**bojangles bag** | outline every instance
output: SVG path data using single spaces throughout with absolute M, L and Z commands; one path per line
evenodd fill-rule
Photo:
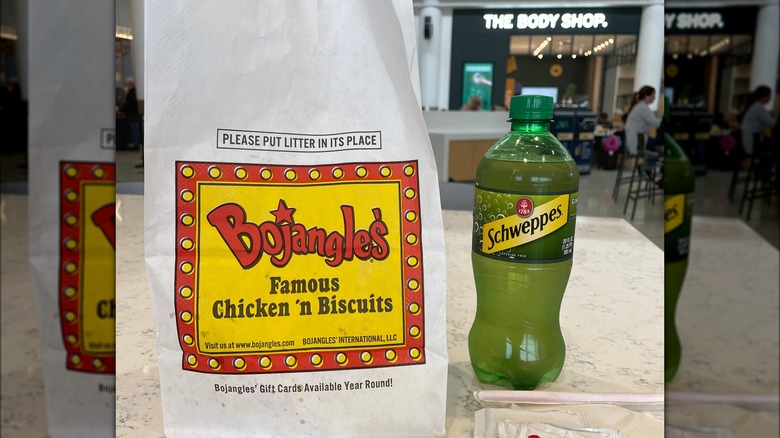
M 158 332 L 160 375 L 165 430 L 168 437 L 229 436 L 435 436 L 444 434 L 447 367 L 443 234 L 435 164 L 420 108 L 412 7 L 408 1 L 270 1 L 216 2 L 179 1 L 146 3 L 146 87 L 145 248 Z
M 85 438 L 113 436 L 115 429 L 115 182 L 115 104 L 113 60 L 114 41 L 113 5 L 99 0 L 69 0 L 55 3 L 31 2 L 24 4 L 28 20 L 29 106 L 29 258 L 40 318 L 41 358 L 44 380 L 47 433 L 52 438 Z M 15 433 L 3 418 L 2 437 Z M 4 396 L 3 403 L 18 403 Z M 32 395 L 38 388 L 29 387 Z M 31 371 L 38 364 L 30 363 Z

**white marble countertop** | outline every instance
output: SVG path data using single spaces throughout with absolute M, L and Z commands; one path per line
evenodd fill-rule
M 778 267 L 778 251 L 738 219 L 695 217 L 689 270 L 678 308 L 678 328 L 684 349 L 679 373 L 666 390 L 703 393 L 778 393 L 778 331 L 780 291 Z M 579 217 L 574 270 L 563 303 L 561 321 L 569 352 L 562 375 L 544 390 L 661 392 L 662 386 L 662 252 L 623 220 Z M 38 317 L 27 257 L 27 196 L 3 194 L 0 215 L 2 222 L 2 288 L 2 355 L 2 436 L 11 438 L 46 437 L 46 425 Z M 117 437 L 157 437 L 163 435 L 155 327 L 143 261 L 142 231 L 143 209 L 142 196 L 118 196 L 122 205 L 116 235 L 120 254 L 117 269 L 119 308 L 117 332 Z M 468 262 L 470 213 L 445 210 L 444 217 L 447 253 L 449 373 L 447 424 L 448 436 L 470 436 L 476 410 L 485 407 L 474 400 L 470 391 L 487 387 L 476 382 L 469 365 L 465 338 L 474 312 L 473 278 Z M 778 406 L 687 405 L 666 405 L 666 421 L 694 420 L 704 425 L 730 425 L 772 432 L 753 436 L 778 436 Z
M 568 348 L 566 363 L 558 380 L 541 388 L 549 391 L 663 393 L 663 280 L 663 254 L 658 248 L 622 219 L 578 217 L 573 273 L 562 305 L 561 324 Z M 119 195 L 121 221 L 117 219 L 117 303 L 117 348 L 123 358 L 117 361 L 117 438 L 163 436 L 155 328 L 143 259 L 142 235 L 143 197 Z M 448 436 L 459 437 L 472 436 L 475 411 L 490 406 L 477 402 L 471 393 L 476 389 L 501 389 L 479 383 L 471 370 L 467 348 L 467 336 L 475 310 L 474 282 L 470 265 L 471 212 L 445 210 L 444 219 L 447 259 L 447 305 L 449 365 L 446 425 Z M 658 419 L 662 412 L 653 412 Z

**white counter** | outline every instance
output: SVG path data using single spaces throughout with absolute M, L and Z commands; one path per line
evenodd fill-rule
M 577 223 L 574 267 L 562 307 L 561 324 L 568 347 L 566 363 L 557 381 L 542 388 L 547 390 L 655 393 L 663 392 L 663 297 L 662 293 L 663 255 L 659 249 L 622 219 L 580 217 Z M 150 297 L 143 262 L 142 231 L 143 205 L 141 196 L 119 196 L 121 216 L 117 227 L 117 246 L 119 250 L 117 265 L 117 348 L 123 356 L 117 363 L 117 438 L 162 436 L 163 432 L 155 333 Z M 473 433 L 475 411 L 485 407 L 472 397 L 473 390 L 499 388 L 479 383 L 471 370 L 467 348 L 467 335 L 474 315 L 475 295 L 470 263 L 471 213 L 461 211 L 444 211 L 444 220 L 447 257 L 447 304 L 449 367 L 446 426 L 449 437 L 467 437 Z M 662 418 L 662 412 L 654 412 L 655 418 Z
M 779 393 L 778 374 L 780 302 L 778 251 L 738 219 L 696 217 L 694 221 L 689 270 L 678 308 L 678 327 L 684 349 L 679 373 L 666 390 L 705 393 Z M 564 369 L 557 382 L 544 388 L 553 390 L 657 392 L 662 391 L 661 252 L 623 220 L 582 217 L 578 221 L 575 266 L 563 303 L 561 322 L 569 350 Z M 2 273 L 2 342 L 2 437 L 42 437 L 46 435 L 43 381 L 40 362 L 40 333 L 27 256 L 27 196 L 2 194 L 0 206 Z M 143 261 L 142 231 L 143 209 L 142 196 L 118 196 L 121 204 L 117 230 L 118 258 L 117 383 L 117 437 L 158 437 L 163 435 L 155 327 Z M 475 411 L 484 407 L 472 398 L 470 391 L 489 387 L 476 382 L 468 360 L 466 338 L 474 310 L 473 280 L 468 259 L 470 249 L 469 212 L 444 211 L 447 254 L 449 374 L 447 424 L 448 436 L 470 436 Z M 666 406 L 665 420 L 744 430 L 743 436 L 778 436 L 778 405 L 687 404 Z
M 439 181 L 449 181 L 450 157 L 450 142 L 456 140 L 484 140 L 495 141 L 503 137 L 510 129 L 510 125 L 507 121 L 509 112 L 503 111 L 489 112 L 491 111 L 476 112 L 466 111 L 462 112 L 456 111 L 425 111 L 423 113 L 436 163 Z

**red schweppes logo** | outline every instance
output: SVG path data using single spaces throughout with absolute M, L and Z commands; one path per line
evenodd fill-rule
M 269 211 L 275 219 L 256 223 L 249 220 L 243 207 L 235 203 L 226 203 L 212 209 L 206 216 L 208 221 L 218 232 L 242 268 L 249 269 L 256 265 L 266 253 L 270 258 L 270 263 L 277 267 L 285 267 L 294 254 L 299 255 L 316 254 L 326 260 L 326 264 L 332 267 L 336 267 L 355 258 L 362 260 L 385 260 L 389 253 L 389 245 L 387 239 L 388 227 L 382 219 L 382 211 L 378 208 L 372 208 L 373 220 L 367 229 L 356 229 L 354 207 L 345 204 L 340 207 L 343 226 L 341 230 L 328 230 L 316 226 L 308 227 L 303 224 L 295 222 L 294 215 L 297 209 L 289 206 L 281 198 L 276 209 Z

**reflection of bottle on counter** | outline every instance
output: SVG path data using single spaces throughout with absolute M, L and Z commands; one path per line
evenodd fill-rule
M 681 346 L 675 323 L 676 307 L 687 269 L 689 252 L 695 175 L 692 164 L 675 140 L 669 134 L 665 135 L 664 183 L 665 199 L 664 224 L 664 245 L 665 267 L 664 276 L 665 304 L 665 381 L 671 381 L 677 372 L 681 356 Z
M 560 306 L 572 266 L 573 247 L 579 178 L 578 168 L 566 149 L 548 130 L 553 112 L 553 99 L 545 96 L 513 96 L 510 105 L 511 131 L 488 150 L 477 168 L 475 198 L 472 261 L 477 293 L 476 316 L 469 335 L 469 351 L 473 369 L 480 380 L 520 389 L 533 389 L 543 382 L 556 380 L 563 366 L 565 355 L 565 346 L 559 323 Z

